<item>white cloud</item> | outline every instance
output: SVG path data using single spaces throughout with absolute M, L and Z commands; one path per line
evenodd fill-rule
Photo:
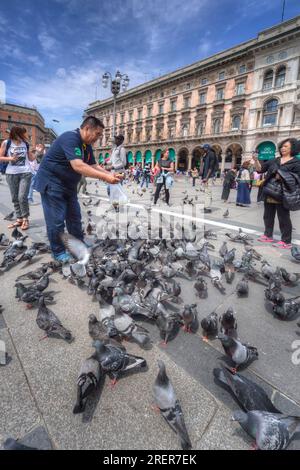
M 57 49 L 59 45 L 58 41 L 53 37 L 49 35 L 46 31 L 42 31 L 42 32 L 38 34 L 38 39 L 40 43 L 43 50 L 48 57 L 55 58 L 56 56 L 57 55 L 53 53 L 58 50 Z
M 202 57 L 204 57 L 208 55 L 212 48 L 212 44 L 211 41 L 205 40 L 203 40 L 198 49 L 199 55 Z

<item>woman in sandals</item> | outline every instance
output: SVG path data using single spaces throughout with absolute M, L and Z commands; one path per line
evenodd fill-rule
M 0 161 L 8 163 L 6 170 L 6 178 L 11 194 L 11 196 L 17 218 L 16 222 L 8 226 L 8 228 L 20 227 L 23 231 L 29 229 L 29 209 L 28 196 L 31 182 L 32 174 L 30 165 L 30 161 L 34 160 L 35 156 L 29 151 L 29 145 L 26 139 L 26 128 L 15 126 L 11 128 L 8 140 L 3 141 L 0 151 Z

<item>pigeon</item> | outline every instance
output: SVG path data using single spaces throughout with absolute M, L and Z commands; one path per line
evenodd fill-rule
M 234 375 L 229 369 L 222 366 L 221 369 L 214 369 L 213 372 L 214 376 L 221 382 L 231 389 L 231 391 L 244 411 L 250 411 L 254 410 L 265 411 L 273 413 L 279 413 L 262 387 L 261 387 L 249 379 L 236 373 Z
M 174 388 L 166 372 L 166 368 L 164 362 L 160 360 L 158 360 L 159 371 L 153 387 L 153 395 L 155 404 L 171 429 L 178 435 L 183 450 L 187 450 L 193 448 L 187 431 L 181 406 L 179 401 L 176 396 Z
M 218 332 L 218 316 L 216 312 L 212 312 L 206 317 L 201 320 L 201 326 L 205 334 L 206 335 L 202 337 L 204 341 L 208 341 L 208 336 L 215 336 Z
M 294 285 L 297 284 L 300 278 L 300 273 L 288 273 L 286 269 L 282 268 L 279 268 L 279 270 L 284 281 L 288 284 Z
M 90 357 L 82 362 L 77 381 L 77 398 L 76 403 L 73 409 L 73 413 L 76 414 L 83 412 L 85 408 L 86 400 L 85 400 L 97 387 L 99 383 L 101 375 L 101 370 L 100 365 L 95 354 Z
M 61 236 L 63 242 L 65 246 L 71 253 L 74 256 L 79 260 L 75 263 L 70 265 L 70 269 L 75 276 L 82 277 L 86 276 L 86 267 L 89 261 L 91 253 L 91 250 L 87 248 L 87 247 L 82 241 L 77 239 L 69 234 L 63 233 Z
M 199 325 L 198 320 L 197 312 L 196 308 L 196 304 L 192 304 L 188 305 L 186 304 L 180 314 L 184 323 L 183 330 L 190 333 L 195 332 L 198 328 Z
M 38 291 L 38 292 L 42 292 L 48 287 L 49 283 L 49 274 L 45 273 L 38 281 L 34 283 L 29 285 L 28 288 L 31 292 Z
M 233 421 L 237 421 L 248 434 L 255 439 L 255 446 L 260 450 L 283 450 L 287 448 L 295 433 L 300 432 L 300 417 L 290 416 L 278 413 L 272 413 L 265 411 L 254 410 L 246 413 L 240 410 L 234 412 L 232 419 Z
M 108 374 L 112 380 L 112 385 L 115 385 L 116 382 L 120 373 L 126 372 L 132 370 L 139 368 L 145 368 L 147 364 L 145 359 L 141 357 L 129 354 L 123 349 L 110 344 L 105 345 L 104 343 L 99 340 L 95 340 L 92 344 L 96 351 L 96 356 L 104 373 Z
M 194 284 L 194 288 L 195 288 L 200 298 L 202 298 L 202 299 L 207 297 L 207 284 L 205 280 L 201 277 L 199 277 Z
M 224 333 L 219 333 L 217 337 L 221 342 L 224 350 L 227 356 L 231 358 L 235 365 L 235 367 L 231 370 L 236 373 L 237 368 L 242 365 L 246 365 L 253 360 L 258 358 L 258 353 L 257 348 L 240 342 L 239 340 L 228 336 L 223 334 Z
M 220 332 L 230 337 L 237 338 L 237 323 L 236 319 L 234 315 L 233 307 L 229 307 L 223 314 L 220 318 Z
M 280 295 L 274 302 L 278 302 L 273 305 L 273 313 L 282 320 L 290 320 L 292 319 L 299 313 L 300 309 L 300 301 L 296 303 L 296 300 L 300 299 L 300 296 L 288 299 L 285 299 L 283 295 Z
M 266 260 L 263 260 L 262 262 L 261 271 L 263 275 L 264 278 L 268 280 L 276 275 L 276 269 L 271 266 Z
M 249 287 L 248 280 L 244 277 L 237 283 L 236 290 L 238 297 L 247 296 L 249 292 Z
M 157 316 L 156 320 L 156 324 L 160 332 L 160 334 L 163 340 L 163 345 L 166 346 L 169 339 L 173 338 L 178 330 L 178 326 L 182 324 L 182 320 L 180 315 L 174 312 L 167 311 L 161 302 L 158 302 L 156 309 Z
M 45 304 L 45 300 L 43 296 L 39 300 L 39 308 L 36 320 L 36 322 L 40 329 L 45 330 L 47 337 L 53 336 L 55 337 L 59 336 L 69 342 L 71 342 L 73 339 L 70 331 L 64 328 L 62 324 L 58 318 Z
M 211 260 L 208 253 L 207 248 L 208 244 L 206 241 L 203 245 L 199 254 L 199 258 L 202 263 L 209 269 L 211 268 Z
M 229 216 L 229 210 L 227 209 L 223 214 L 223 218 L 228 218 Z
M 291 249 L 291 254 L 294 259 L 299 262 L 300 260 L 300 250 L 295 246 L 294 245 Z
M 16 240 L 22 239 L 23 237 L 23 236 L 22 232 L 19 231 L 17 227 L 15 227 L 11 234 L 12 238 L 14 238 Z
M 228 251 L 227 243 L 228 242 L 224 241 L 220 249 L 219 250 L 219 254 L 221 258 L 222 256 L 222 258 L 226 255 Z
M 234 248 L 229 251 L 223 256 L 224 264 L 228 265 L 232 264 L 233 261 L 235 257 L 236 248 Z
M 0 247 L 3 248 L 7 248 L 9 245 L 9 240 L 7 236 L 3 233 L 1 233 L 0 236 Z
M 14 218 L 14 211 L 12 211 L 12 212 L 5 216 L 3 220 L 10 221 L 12 221 Z
M 114 316 L 113 321 L 114 326 L 121 337 L 129 339 L 137 343 L 142 347 L 148 347 L 150 342 L 149 331 L 141 326 L 136 324 L 132 318 L 126 313 L 117 314 L 117 312 Z
M 231 284 L 232 283 L 235 276 L 235 272 L 232 270 L 230 269 L 225 271 L 225 279 L 228 284 Z
M 207 239 L 217 239 L 217 233 L 211 230 L 205 230 L 205 227 L 204 229 L 204 238 Z
M 115 334 L 113 339 L 113 337 L 109 337 L 107 330 L 107 329 L 103 324 L 102 322 L 98 321 L 95 315 L 90 313 L 89 317 L 89 321 L 88 326 L 89 334 L 93 340 L 97 340 L 97 339 L 106 344 L 109 343 L 116 345 L 114 346 L 122 347 L 120 343 L 114 339 L 118 339 L 117 338 L 117 331 L 115 331 Z
M 5 450 L 9 450 L 10 451 L 15 450 L 27 451 L 35 450 L 39 450 L 36 448 L 27 446 L 16 440 L 12 438 L 8 438 L 3 442 L 3 446 Z

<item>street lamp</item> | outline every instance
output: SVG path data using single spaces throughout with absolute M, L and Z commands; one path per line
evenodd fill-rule
M 113 130 L 112 134 L 114 138 L 115 135 L 115 128 L 116 106 L 116 100 L 117 96 L 120 92 L 121 87 L 122 85 L 122 90 L 123 92 L 127 91 L 127 89 L 129 85 L 129 80 L 130 82 L 128 75 L 124 74 L 121 74 L 120 71 L 117 71 L 114 78 L 112 76 L 110 72 L 105 72 L 102 77 L 102 84 L 104 88 L 108 88 L 107 87 L 110 80 L 111 89 L 111 93 L 112 93 L 114 97 L 113 116 Z

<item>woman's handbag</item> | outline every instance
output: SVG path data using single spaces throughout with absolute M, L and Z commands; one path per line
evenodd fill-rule
M 284 174 L 282 171 L 281 175 L 284 179 L 283 180 L 283 206 L 287 209 L 293 211 L 300 210 L 300 179 L 298 175 L 293 173 Z
M 263 195 L 266 196 L 270 197 L 280 202 L 282 202 L 283 198 L 283 191 L 282 182 L 274 177 L 271 177 L 263 186 Z

